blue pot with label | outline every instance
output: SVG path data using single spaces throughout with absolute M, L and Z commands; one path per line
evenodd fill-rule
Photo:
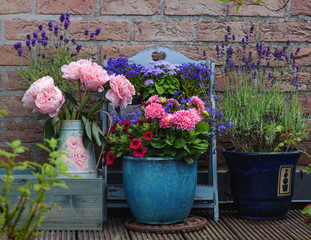
M 281 219 L 285 217 L 286 213 L 290 208 L 294 190 L 294 186 L 296 165 L 301 154 L 299 151 L 270 153 L 251 152 L 249 153 L 245 152 L 225 151 L 223 154 L 228 165 L 231 185 L 231 192 L 234 202 L 234 204 L 240 216 L 244 218 L 251 219 L 265 220 L 272 219 Z
M 194 200 L 197 181 L 197 163 L 196 161 L 189 165 L 184 160 L 180 159 L 153 157 L 135 158 L 137 157 L 123 157 L 123 183 L 127 201 L 136 221 L 140 223 L 153 224 L 170 224 L 178 222 L 182 222 L 186 220 L 192 207 Z

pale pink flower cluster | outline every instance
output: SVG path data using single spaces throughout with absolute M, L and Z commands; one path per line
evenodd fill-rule
M 194 115 L 190 112 L 185 110 L 181 110 L 176 112 L 173 114 L 173 124 L 178 128 L 184 130 L 189 130 L 187 131 L 193 130 L 194 126 L 195 128 L 196 123 Z
M 65 65 L 61 67 L 61 71 L 63 72 L 63 78 L 64 78 L 71 81 L 76 81 L 80 80 L 83 85 L 89 90 L 97 91 L 102 92 L 104 89 L 103 85 L 104 86 L 109 80 L 109 76 L 107 72 L 103 69 L 103 67 L 94 62 L 90 60 L 84 59 L 82 59 L 76 62 L 72 62 L 68 65 Z
M 157 103 L 153 103 L 149 105 L 145 108 L 145 117 L 148 118 L 161 118 L 164 113 L 165 115 L 165 111 L 161 104 Z
M 23 97 L 22 101 L 24 107 L 33 109 L 33 112 L 38 111 L 44 114 L 49 114 L 50 117 L 53 117 L 57 115 L 65 101 L 65 99 L 62 93 L 58 87 L 54 85 L 54 80 L 50 76 L 46 76 L 34 82 L 26 92 Z
M 175 115 L 166 113 L 164 114 L 163 115 L 160 120 L 159 123 L 160 128 L 169 128 L 173 126 L 173 120 L 174 116 Z
M 202 112 L 200 111 L 204 111 L 205 107 L 204 103 L 199 97 L 195 96 L 194 95 L 191 99 L 192 102 L 190 103 L 190 107 L 194 107 L 195 108 L 199 111 Z
M 132 97 L 135 93 L 135 89 L 133 85 L 122 75 L 114 75 L 110 76 L 110 83 L 111 89 L 107 91 L 106 98 L 110 100 L 113 106 L 116 108 L 120 106 L 124 108 L 129 104 L 132 103 Z

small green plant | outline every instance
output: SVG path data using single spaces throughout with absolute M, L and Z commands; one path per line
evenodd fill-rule
M 44 233 L 36 231 L 44 219 L 47 212 L 49 212 L 52 207 L 56 207 L 60 210 L 59 206 L 55 203 L 45 203 L 46 193 L 49 190 L 54 187 L 68 188 L 64 181 L 56 178 L 60 175 L 72 176 L 64 171 L 67 169 L 60 157 L 65 153 L 57 151 L 57 140 L 53 139 L 46 140 L 49 147 L 39 144 L 38 146 L 49 152 L 49 163 L 41 164 L 27 161 L 23 162 L 16 162 L 15 159 L 17 155 L 22 154 L 29 149 L 21 145 L 21 141 L 17 140 L 6 144 L 12 148 L 12 152 L 8 152 L 0 148 L 0 166 L 6 170 L 6 174 L 1 178 L 0 185 L 2 189 L 0 197 L 0 239 L 6 239 L 23 240 L 34 239 Z M 26 181 L 24 186 L 20 186 L 16 187 L 14 183 L 14 172 L 27 169 L 28 168 L 33 169 L 32 173 L 35 177 L 36 181 L 32 182 L 31 179 Z M 20 195 L 17 204 L 12 204 L 12 200 L 11 195 L 12 191 L 20 191 Z

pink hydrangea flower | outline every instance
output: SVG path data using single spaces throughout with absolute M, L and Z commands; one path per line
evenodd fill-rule
M 194 116 L 193 115 L 193 114 L 188 111 L 182 110 L 176 112 L 172 115 L 174 115 L 173 120 L 173 124 L 177 126 L 177 128 L 184 130 L 193 130 L 193 129 L 195 126 L 196 125 Z
M 91 64 L 82 64 L 80 68 L 81 73 L 80 74 L 80 80 L 83 85 L 89 90 L 97 91 L 101 93 L 104 89 L 103 85 L 105 85 L 109 80 L 109 76 L 107 72 L 103 68 L 103 67 L 95 63 Z
M 194 95 L 191 99 L 192 101 L 190 105 L 190 107 L 194 107 L 195 108 L 201 112 L 202 111 L 204 111 L 205 107 L 204 103 L 199 97 L 195 96 Z
M 161 128 L 171 128 L 169 127 L 173 126 L 173 116 L 174 118 L 173 114 L 169 114 L 165 113 L 161 118 L 159 122 L 160 129 Z
M 36 107 L 35 101 L 38 93 L 42 91 L 45 88 L 50 86 L 54 86 L 54 82 L 53 78 L 49 76 L 44 76 L 46 77 L 43 77 L 34 82 L 26 92 L 24 95 L 22 100 L 23 104 L 24 107 L 33 109 L 35 112 L 37 108 Z
M 146 104 L 158 103 L 160 101 L 160 97 L 159 99 L 158 95 L 153 95 L 155 96 L 151 96 L 146 102 Z
M 58 87 L 54 86 L 48 86 L 40 92 L 38 93 L 35 101 L 36 109 L 40 112 L 44 114 L 49 114 L 50 118 L 55 116 L 59 113 L 60 109 L 64 103 L 65 99 L 62 93 Z
M 107 91 L 106 98 L 110 100 L 115 109 L 119 106 L 125 108 L 128 104 L 132 103 L 132 98 L 135 93 L 135 89 L 133 85 L 122 75 L 114 75 L 110 76 L 110 83 L 111 89 Z
M 161 104 L 157 103 L 153 103 L 149 105 L 145 108 L 145 117 L 148 118 L 161 118 L 164 113 L 165 115 L 165 111 Z
M 90 60 L 82 59 L 76 62 L 72 62 L 68 65 L 63 65 L 61 68 L 62 73 L 63 71 L 63 75 L 62 77 L 68 80 L 72 81 L 76 81 L 80 79 L 80 77 L 81 71 L 80 71 L 82 66 L 87 65 L 92 65 L 92 61 Z
M 203 119 L 200 113 L 197 109 L 193 108 L 188 109 L 188 111 L 194 116 L 195 122 L 196 124 L 200 122 Z

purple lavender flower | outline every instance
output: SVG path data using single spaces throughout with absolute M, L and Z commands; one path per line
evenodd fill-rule
M 70 21 L 70 15 L 68 11 L 66 14 L 66 20 L 69 21 Z
M 19 56 L 22 56 L 23 52 L 22 48 L 18 48 L 20 49 L 17 49 L 17 52 Z
M 65 14 L 63 13 L 62 12 L 59 18 L 60 21 L 63 22 L 64 22 L 65 18 Z
M 33 38 L 37 39 L 38 38 L 38 34 L 35 30 L 33 33 Z
M 21 47 L 22 49 L 22 43 L 20 42 L 18 42 L 13 45 L 16 50 L 20 49 Z
M 88 36 L 89 34 L 89 29 L 87 27 L 84 32 L 85 36 Z
M 46 31 L 44 30 L 42 30 L 41 35 L 42 38 L 45 38 L 46 36 Z
M 43 52 L 42 57 L 44 60 L 45 58 L 45 54 Z
M 64 29 L 68 29 L 70 24 L 71 24 L 69 20 L 65 20 L 64 25 Z
M 33 47 L 36 46 L 37 39 L 33 38 L 31 42 L 32 42 L 32 45 Z
M 77 53 L 79 53 L 82 48 L 82 44 L 77 44 L 76 49 Z
M 31 39 L 31 35 L 29 34 L 27 34 L 26 37 L 27 39 Z
M 73 44 L 76 44 L 76 42 L 74 38 L 72 38 L 71 41 Z
M 52 31 L 53 31 L 53 22 L 51 21 L 49 21 L 47 25 L 48 25 L 49 29 L 47 30 Z
M 101 29 L 102 28 L 98 27 L 97 28 L 95 31 L 95 36 L 98 36 L 101 31 Z
M 95 35 L 95 32 L 91 32 L 90 35 L 91 40 Z
M 153 85 L 154 83 L 152 79 L 149 79 L 145 81 L 144 84 L 147 88 L 149 85 Z
M 64 41 L 67 45 L 69 42 L 70 41 L 66 38 L 65 37 Z
M 63 35 L 60 35 L 60 41 L 62 41 L 64 37 Z
M 54 27 L 54 33 L 56 37 L 58 35 L 59 27 L 60 26 L 56 25 Z
M 27 39 L 26 42 L 25 42 L 27 47 L 29 47 L 31 44 L 31 40 L 29 39 Z
M 41 32 L 43 28 L 43 25 L 41 23 L 39 26 L 38 24 L 38 28 Z

